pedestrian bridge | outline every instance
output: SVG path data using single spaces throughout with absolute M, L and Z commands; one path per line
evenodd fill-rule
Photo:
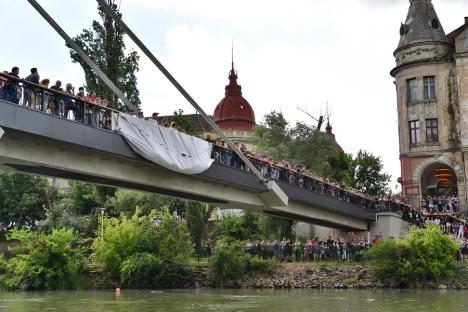
M 309 223 L 348 230 L 368 230 L 369 223 L 375 220 L 375 213 L 365 199 L 349 196 L 342 190 L 311 183 L 297 177 L 291 172 L 284 172 L 278 175 L 287 178 L 265 185 L 257 176 L 245 170 L 239 161 L 232 161 L 233 153 L 222 148 L 215 147 L 213 152 L 215 161 L 207 171 L 197 175 L 186 175 L 169 170 L 144 159 L 133 151 L 127 143 L 119 134 L 103 129 L 91 127 L 79 122 L 70 120 L 0 99 L 0 166 L 21 172 L 74 180 L 125 188 L 172 196 L 219 205 L 224 208 L 236 208 L 253 210 L 276 216 Z M 279 188 L 273 193 L 270 188 Z

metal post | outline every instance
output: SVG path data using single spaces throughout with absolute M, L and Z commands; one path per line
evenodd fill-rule
M 169 72 L 162 64 L 140 40 L 122 20 L 118 14 L 103 0 L 96 0 L 104 9 L 119 25 L 125 32 L 145 54 L 153 63 L 166 77 L 186 99 L 196 110 L 202 117 L 222 138 L 228 145 L 240 158 L 249 168 L 253 172 L 254 172 L 261 181 L 266 182 L 267 180 L 256 168 L 249 160 L 249 159 L 236 148 L 232 142 L 217 125 L 203 110 L 197 103 Z

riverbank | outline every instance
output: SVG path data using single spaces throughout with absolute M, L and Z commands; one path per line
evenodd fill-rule
M 268 274 L 248 274 L 239 280 L 226 282 L 221 285 L 222 288 L 273 289 L 366 289 L 406 287 L 430 289 L 468 289 L 468 263 L 460 264 L 453 277 L 444 278 L 436 283 L 427 283 L 423 285 L 409 285 L 405 283 L 397 284 L 393 285 L 380 282 L 375 276 L 372 268 L 369 264 L 365 263 L 281 263 L 277 269 L 272 273 Z M 193 287 L 198 288 L 211 288 L 215 287 L 208 281 L 206 270 L 203 266 L 199 266 L 194 277 Z

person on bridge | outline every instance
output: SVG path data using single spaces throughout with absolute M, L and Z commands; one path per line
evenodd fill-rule
M 5 87 L 4 86 L 5 93 L 5 97 L 6 101 L 12 102 L 18 104 L 19 102 L 20 95 L 17 95 L 22 93 L 17 91 L 18 85 L 17 81 L 10 79 L 9 79 Z M 11 76 L 15 77 L 19 79 L 19 68 L 15 66 L 9 74 Z
M 33 108 L 36 108 L 36 93 L 37 93 L 36 89 L 31 86 L 26 85 L 24 88 L 24 98 L 23 105 L 26 106 Z M 26 77 L 25 81 L 35 84 L 39 84 L 40 78 L 37 68 L 32 68 L 30 72 L 32 73 Z

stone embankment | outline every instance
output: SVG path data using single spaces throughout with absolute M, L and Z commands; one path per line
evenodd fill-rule
M 456 289 L 468 289 L 468 266 L 464 266 L 461 270 L 452 277 L 448 277 L 436 283 L 428 283 L 424 285 L 409 285 L 402 283 L 393 285 L 381 283 L 374 275 L 372 268 L 364 264 L 334 264 L 314 265 L 282 264 L 274 273 L 268 274 L 254 274 L 244 276 L 241 280 L 223 283 L 222 288 L 246 288 L 269 289 L 304 289 L 309 288 L 362 289 L 410 287 L 423 288 Z M 205 273 L 200 272 L 196 275 L 194 287 L 199 288 L 211 287 L 207 281 Z
M 382 284 L 373 276 L 371 268 L 359 265 L 341 266 L 325 265 L 323 266 L 311 266 L 295 267 L 283 266 L 274 273 L 270 274 L 256 275 L 248 275 L 239 281 L 226 284 L 224 287 L 255 288 L 275 288 L 279 289 L 288 288 L 369 288 L 386 287 Z

